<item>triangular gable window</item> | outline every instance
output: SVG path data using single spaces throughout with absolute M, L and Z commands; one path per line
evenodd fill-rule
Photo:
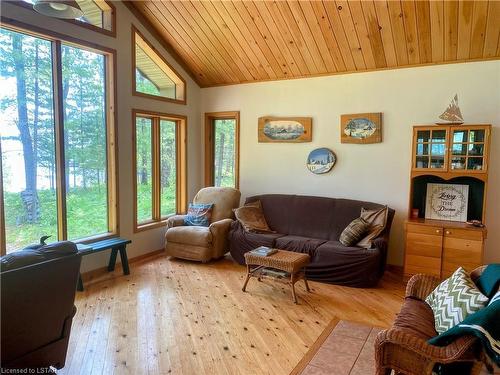
M 167 62 L 145 38 L 133 27 L 133 36 L 134 74 L 134 94 L 142 96 L 151 96 L 155 98 L 160 99 L 185 103 L 185 81 Z

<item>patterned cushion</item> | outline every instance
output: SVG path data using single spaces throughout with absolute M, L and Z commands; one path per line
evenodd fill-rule
M 371 248 L 373 240 L 380 235 L 385 228 L 387 223 L 388 213 L 388 206 L 382 207 L 384 208 L 373 210 L 368 210 L 362 207 L 360 217 L 368 223 L 369 223 L 369 227 L 365 235 L 357 244 L 357 246 L 367 248 Z
M 260 200 L 245 204 L 244 206 L 236 209 L 234 211 L 236 219 L 241 223 L 245 231 L 249 232 L 260 233 L 274 233 L 269 227 L 265 218 L 262 208 Z
M 210 221 L 213 207 L 213 204 L 196 204 L 190 203 L 189 205 L 188 212 L 184 220 L 184 225 L 189 226 L 203 226 L 207 227 L 210 225 Z
M 362 237 L 366 233 L 370 226 L 370 224 L 366 222 L 363 218 L 357 218 L 350 223 L 343 231 L 340 236 L 339 241 L 345 246 L 351 246 L 357 243 Z
M 462 321 L 469 315 L 483 308 L 488 302 L 488 298 L 479 291 L 470 277 L 464 269 L 460 267 L 447 279 L 437 286 L 425 300 L 433 310 L 436 330 L 438 333 L 442 333 L 458 324 Z

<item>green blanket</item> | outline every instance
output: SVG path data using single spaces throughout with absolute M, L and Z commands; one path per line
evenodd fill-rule
M 460 336 L 471 334 L 477 336 L 481 342 L 485 352 L 491 359 L 495 363 L 500 367 L 500 293 L 497 293 L 487 306 L 475 313 L 470 315 L 460 323 L 447 331 L 429 340 L 429 344 L 440 346 L 446 346 Z

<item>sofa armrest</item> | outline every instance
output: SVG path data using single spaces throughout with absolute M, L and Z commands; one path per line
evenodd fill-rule
M 464 354 L 478 342 L 476 338 L 471 335 L 467 335 L 460 337 L 448 345 L 440 347 L 429 344 L 426 340 L 402 329 L 398 328 L 392 328 L 387 330 L 383 330 L 377 334 L 375 345 L 376 352 L 382 351 L 385 345 L 395 345 L 408 351 L 414 356 L 415 354 L 423 358 L 434 362 L 445 363 L 450 363 L 455 361 L 460 358 L 460 360 L 468 359 L 470 358 L 464 358 Z M 471 351 L 471 360 L 473 359 L 472 354 L 475 351 Z
M 430 275 L 418 274 L 411 277 L 407 284 L 406 291 L 406 297 L 412 297 L 417 298 L 421 300 L 425 300 L 425 298 L 440 284 L 440 279 Z
M 183 226 L 184 224 L 184 218 L 185 220 L 186 215 L 173 215 L 168 218 L 166 224 L 167 229 L 172 228 L 178 226 Z
M 228 246 L 227 245 L 227 235 L 233 221 L 232 219 L 224 219 L 217 221 L 210 224 L 209 228 L 212 235 L 212 244 L 214 252 L 214 257 L 217 258 L 223 256 L 227 251 Z

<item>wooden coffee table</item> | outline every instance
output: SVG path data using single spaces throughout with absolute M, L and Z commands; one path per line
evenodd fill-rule
M 305 267 L 310 263 L 310 256 L 307 254 L 294 252 L 283 250 L 278 250 L 278 252 L 268 256 L 260 256 L 248 252 L 244 254 L 247 270 L 247 276 L 242 289 L 245 293 L 248 282 L 251 277 L 257 277 L 259 281 L 263 278 L 269 278 L 278 281 L 284 282 L 290 285 L 292 290 L 293 303 L 297 303 L 297 299 L 294 285 L 298 280 L 303 279 L 308 292 L 310 291 L 305 274 Z

